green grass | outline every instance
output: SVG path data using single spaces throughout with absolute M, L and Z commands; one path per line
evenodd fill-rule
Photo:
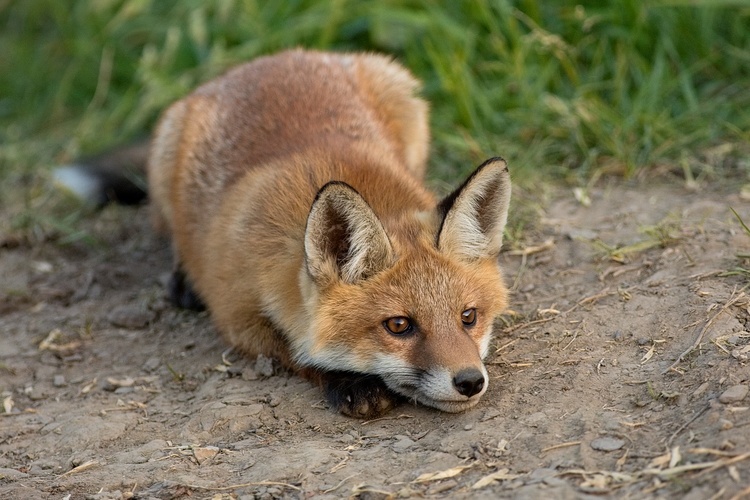
M 393 54 L 425 82 L 424 95 L 432 104 L 433 151 L 431 165 L 434 178 L 451 183 L 489 155 L 506 156 L 515 172 L 587 179 L 606 173 L 627 175 L 665 169 L 694 180 L 731 172 L 747 177 L 750 136 L 750 2 L 722 0 L 606 1 L 476 0 L 463 2 L 428 0 L 362 2 L 354 0 L 264 2 L 251 0 L 117 1 L 0 0 L 0 212 L 21 201 L 27 211 L 35 211 L 41 201 L 27 193 L 46 189 L 35 180 L 53 165 L 147 133 L 162 108 L 200 83 L 242 60 L 294 46 L 343 50 L 374 50 Z

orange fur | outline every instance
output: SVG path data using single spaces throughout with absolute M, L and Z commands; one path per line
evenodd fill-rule
M 383 56 L 368 54 L 335 54 L 295 50 L 249 62 L 204 85 L 166 111 L 154 134 L 148 171 L 155 225 L 171 234 L 177 263 L 210 311 L 219 330 L 229 342 L 251 356 L 262 352 L 311 377 L 336 369 L 388 377 L 384 367 L 400 363 L 425 371 L 437 366 L 451 374 L 468 367 L 484 371 L 482 362 L 494 318 L 506 307 L 507 295 L 493 249 L 486 255 L 466 255 L 459 241 L 493 232 L 495 240 L 501 239 L 508 193 L 507 171 L 499 160 L 475 175 L 481 180 L 469 181 L 469 188 L 441 212 L 434 197 L 422 184 L 429 142 L 426 103 L 414 95 L 420 85 L 405 69 Z M 394 316 L 407 316 L 419 324 L 419 334 L 407 339 L 388 334 L 382 321 Z M 444 403 L 423 396 L 413 398 L 452 412 L 473 405 L 481 394 Z M 460 313 L 468 307 L 479 310 L 477 325 L 468 327 L 460 323 Z M 346 183 L 320 191 L 330 180 Z M 476 220 L 475 227 L 461 227 L 466 219 Z M 484 211 L 485 199 L 498 203 Z

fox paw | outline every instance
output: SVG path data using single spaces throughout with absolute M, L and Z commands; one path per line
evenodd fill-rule
M 370 418 L 378 416 L 388 411 L 397 404 L 399 397 L 388 389 L 379 377 L 372 375 L 366 375 L 342 372 L 329 373 L 325 385 L 325 395 L 332 408 L 345 415 L 357 418 Z
M 168 296 L 173 305 L 182 308 L 197 311 L 202 311 L 206 309 L 205 305 L 197 294 L 193 289 L 189 280 L 182 270 L 176 269 L 171 276 L 168 285 Z

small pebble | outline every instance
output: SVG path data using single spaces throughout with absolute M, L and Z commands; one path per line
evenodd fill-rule
M 699 396 L 705 392 L 709 387 L 709 382 L 705 382 L 699 386 L 693 393 L 693 397 L 695 397 Z
M 602 437 L 593 440 L 589 445 L 594 449 L 600 451 L 613 451 L 617 450 L 621 448 L 625 445 L 625 441 L 621 439 L 610 437 Z
M 719 402 L 726 404 L 735 403 L 743 400 L 747 396 L 750 389 L 747 385 L 740 384 L 730 387 L 722 393 L 719 397 Z
M 397 441 L 392 444 L 392 450 L 398 453 L 401 453 L 405 451 L 415 444 L 415 442 L 409 438 L 405 436 L 397 436 Z
M 531 427 L 538 428 L 543 428 L 547 426 L 549 420 L 547 416 L 544 412 L 535 412 L 527 417 L 526 424 Z
M 195 458 L 198 463 L 201 464 L 215 457 L 219 453 L 220 449 L 214 446 L 208 446 L 204 447 L 196 447 L 192 450 Z
M 613 337 L 615 341 L 621 341 L 624 339 L 624 335 L 622 331 L 618 330 L 614 332 Z
M 51 472 L 47 471 L 46 471 L 39 466 L 37 465 L 32 465 L 28 470 L 28 474 L 34 476 L 41 476 L 51 474 Z
M 556 470 L 552 468 L 540 468 L 532 471 L 528 476 L 528 480 L 529 484 L 531 484 L 545 481 L 547 478 L 554 477 L 556 473 Z
M 154 312 L 137 307 L 125 305 L 114 308 L 107 317 L 110 323 L 116 326 L 131 329 L 140 329 L 146 327 L 149 323 L 153 322 L 156 316 Z
M 152 356 L 146 360 L 142 367 L 143 370 L 150 373 L 156 371 L 159 367 L 161 363 L 159 356 Z
M 338 441 L 345 444 L 351 443 L 355 441 L 355 438 L 349 434 L 343 434 L 337 438 L 337 442 Z
M 35 401 L 39 401 L 47 398 L 48 396 L 45 392 L 39 389 L 34 388 L 33 390 L 28 393 L 28 397 L 32 400 Z
M 6 479 L 11 481 L 26 478 L 28 477 L 28 474 L 11 468 L 0 468 L 0 478 Z
M 719 422 L 721 430 L 729 430 L 733 428 L 734 427 L 734 423 L 729 420 L 725 419 L 720 419 Z
M 483 422 L 493 419 L 501 415 L 501 412 L 497 409 L 493 408 L 489 408 L 481 419 L 482 423 Z
M 56 387 L 63 387 L 66 385 L 66 381 L 64 376 L 62 375 L 55 375 L 53 379 L 53 385 Z
M 467 431 L 469 431 L 473 429 L 474 428 L 474 424 L 473 423 L 469 423 L 464 426 L 464 430 Z

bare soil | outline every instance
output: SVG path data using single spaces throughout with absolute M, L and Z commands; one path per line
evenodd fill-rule
M 207 315 L 173 309 L 166 302 L 162 288 L 171 264 L 168 244 L 151 233 L 145 208 L 110 207 L 83 223 L 95 244 L 16 241 L 5 234 L 0 264 L 0 498 L 110 499 L 129 498 L 338 498 L 342 497 L 551 498 L 738 498 L 750 496 L 750 333 L 747 273 L 721 274 L 750 264 L 736 255 L 750 251 L 750 241 L 728 207 L 750 222 L 750 203 L 739 198 L 736 188 L 688 191 L 681 185 L 612 183 L 590 191 L 590 207 L 578 202 L 569 189 L 553 188 L 541 198 L 516 201 L 517 213 L 532 213 L 538 222 L 518 241 L 510 241 L 502 259 L 513 294 L 512 311 L 497 324 L 494 354 L 489 357 L 490 389 L 477 408 L 458 415 L 405 404 L 379 420 L 364 422 L 337 415 L 326 407 L 318 388 L 275 367 L 270 360 L 242 360 L 219 339 Z

